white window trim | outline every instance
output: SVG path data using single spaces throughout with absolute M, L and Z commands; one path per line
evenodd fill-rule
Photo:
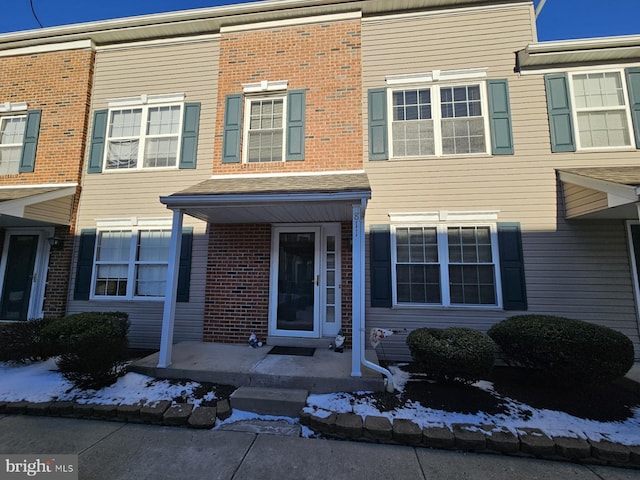
M 116 219 L 102 220 L 97 222 L 96 242 L 94 248 L 91 282 L 90 293 L 90 300 L 103 301 L 164 301 L 165 296 L 134 296 L 136 267 L 138 263 L 136 252 L 139 233 L 141 231 L 158 231 L 163 230 L 171 232 L 171 219 L 167 220 L 163 219 L 139 219 L 133 217 L 129 219 Z M 114 231 L 126 231 L 130 232 L 129 249 L 129 257 L 126 263 L 127 267 L 127 292 L 125 296 L 96 295 L 95 290 L 97 275 L 97 266 L 101 264 L 97 259 L 100 234 L 106 232 L 112 232 Z M 106 264 L 116 264 L 125 262 L 103 262 Z M 166 262 L 156 262 L 163 265 Z M 167 258 L 167 268 L 169 259 Z
M 26 112 L 28 109 L 28 104 L 25 102 L 5 102 L 0 104 L 0 114 L 19 112 Z
M 252 83 L 242 84 L 243 89 L 243 93 L 260 93 L 276 91 L 286 91 L 288 86 L 288 80 L 273 81 L 265 80 L 261 80 L 263 81 Z
M 286 162 L 286 146 L 287 140 L 286 136 L 287 124 L 287 98 L 286 89 L 284 90 L 277 90 L 278 94 L 264 95 L 245 95 L 244 100 L 244 110 L 242 141 L 242 164 L 264 164 L 273 163 L 273 164 Z M 266 99 L 270 100 L 280 98 L 283 100 L 282 125 L 282 160 L 279 162 L 248 162 L 249 130 L 251 116 L 250 111 L 252 102 Z
M 103 165 L 102 172 L 105 173 L 144 171 L 178 170 L 181 156 L 183 124 L 184 118 L 184 95 L 180 94 L 183 101 L 165 102 L 155 101 L 154 99 L 150 100 L 150 97 L 156 97 L 164 99 L 171 97 L 158 95 L 154 96 L 148 95 L 142 95 L 139 97 L 131 97 L 137 101 L 132 102 L 128 98 L 129 103 L 116 103 L 119 101 L 113 101 L 109 103 L 109 107 L 107 115 L 107 129 L 105 137 L 105 145 L 103 157 Z M 144 167 L 144 151 L 147 138 L 158 138 L 166 136 L 176 136 L 173 134 L 151 135 L 146 135 L 146 125 L 150 108 L 165 107 L 179 106 L 180 110 L 177 138 L 176 165 L 172 166 L 154 167 Z M 114 111 L 128 110 L 129 109 L 142 109 L 140 130 L 140 134 L 135 138 L 139 139 L 137 164 L 135 168 L 108 168 L 107 163 L 109 148 L 109 143 L 112 139 L 109 134 L 109 129 L 111 120 L 111 116 Z M 128 137 L 115 137 L 118 138 L 130 138 Z M 179 98 L 178 94 L 175 98 Z
M 568 72 L 569 80 L 569 93 L 572 104 L 571 112 L 572 114 L 573 127 L 577 151 L 591 152 L 592 151 L 625 151 L 636 150 L 635 137 L 633 127 L 633 123 L 629 101 L 629 95 L 627 85 L 627 81 L 624 69 L 590 69 L 586 70 L 577 70 Z M 618 146 L 582 147 L 581 142 L 578 120 L 578 113 L 589 111 L 603 111 L 606 110 L 624 110 L 630 139 L 630 145 Z M 574 76 L 589 74 L 599 74 L 602 73 L 619 73 L 623 89 L 623 96 L 625 103 L 623 107 L 609 107 L 586 109 L 581 109 L 579 112 L 575 102 Z
M 0 130 L 1 132 L 2 123 L 8 119 L 21 118 L 25 118 L 25 123 L 24 125 L 26 130 L 26 109 L 24 113 L 20 113 L 17 111 L 12 111 L 10 115 L 0 115 Z M 18 143 L 0 143 L 0 149 L 18 148 L 22 149 L 24 144 L 24 137 L 25 131 L 23 131 L 23 138 L 22 142 Z M 0 175 L 14 175 L 20 173 L 20 154 L 18 158 L 17 168 L 14 170 Z
M 470 81 L 455 81 L 443 83 L 430 82 L 402 83 L 386 89 L 387 103 L 388 133 L 387 137 L 389 153 L 389 158 L 404 160 L 445 157 L 484 156 L 491 155 L 491 137 L 488 104 L 488 96 L 486 80 Z M 465 86 L 480 85 L 481 103 L 485 142 L 485 150 L 481 152 L 460 154 L 444 154 L 442 146 L 441 110 L 440 89 L 444 88 Z M 431 105 L 434 140 L 434 155 L 395 156 L 393 149 L 393 93 L 397 91 L 411 90 L 423 88 L 431 90 Z M 464 117 L 468 118 L 478 118 L 476 117 Z
M 453 70 L 433 70 L 429 72 L 408 74 L 388 75 L 385 78 L 387 85 L 406 85 L 430 83 L 440 81 L 447 82 L 467 80 L 479 80 L 487 78 L 488 67 L 481 67 L 480 68 Z
M 496 222 L 478 221 L 469 222 L 459 221 L 444 221 L 440 221 L 405 223 L 391 224 L 391 266 L 392 288 L 392 308 L 448 308 L 495 310 L 503 308 L 500 268 L 499 248 Z M 452 304 L 450 299 L 449 278 L 449 262 L 447 232 L 448 227 L 489 227 L 490 231 L 492 255 L 494 268 L 496 303 L 491 305 L 477 304 Z M 397 295 L 397 248 L 396 231 L 397 227 L 406 228 L 416 227 L 421 228 L 437 228 L 438 255 L 440 271 L 441 304 L 416 303 L 408 303 L 398 302 Z

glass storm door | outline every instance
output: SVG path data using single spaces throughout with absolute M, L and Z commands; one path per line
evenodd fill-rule
M 271 333 L 284 336 L 315 337 L 319 335 L 318 315 L 319 281 L 319 227 L 277 227 L 274 232 L 274 242 L 275 258 L 272 264 Z
M 39 239 L 39 235 L 10 235 L 9 241 L 0 307 L 0 320 L 15 320 L 26 321 L 28 317 L 32 285 L 34 281 L 34 270 Z

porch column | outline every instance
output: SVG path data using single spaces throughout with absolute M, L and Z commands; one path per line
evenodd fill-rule
M 367 200 L 363 200 L 361 204 L 352 205 L 352 369 L 351 376 L 359 377 L 362 376 L 361 367 L 361 359 L 363 356 L 364 340 L 364 313 L 365 297 L 364 293 L 365 275 L 365 261 L 364 263 L 365 248 L 364 210 Z
M 165 368 L 171 365 L 172 350 L 176 302 L 177 288 L 179 269 L 179 262 L 181 247 L 183 216 L 182 210 L 174 210 L 173 215 L 168 267 L 166 285 L 159 357 L 158 368 Z

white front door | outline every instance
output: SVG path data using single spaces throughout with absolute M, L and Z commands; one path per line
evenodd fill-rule
M 0 321 L 24 321 L 36 318 L 41 318 L 43 314 L 43 304 L 49 254 L 49 246 L 46 239 L 53 233 L 47 230 L 35 229 L 8 229 L 5 234 L 4 245 L 0 267 L 0 278 L 2 282 L 0 290 Z
M 273 230 L 272 243 L 269 321 L 269 334 L 277 336 L 317 338 L 336 335 L 340 327 L 340 224 L 314 225 L 275 226 Z

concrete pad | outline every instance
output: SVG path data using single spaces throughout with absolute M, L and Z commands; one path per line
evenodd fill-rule
M 429 479 L 466 480 L 517 480 L 557 479 L 570 480 L 597 480 L 601 479 L 586 466 L 528 458 L 520 458 L 497 455 L 466 453 L 426 449 L 414 449 L 424 472 L 424 478 Z
M 640 476 L 640 472 L 636 469 L 617 468 L 615 467 L 597 466 L 593 465 L 589 467 L 596 475 L 597 473 L 599 480 L 637 480 Z
M 256 436 L 243 433 L 171 428 L 155 426 L 127 424 L 120 430 L 85 452 L 80 457 L 80 477 L 84 480 L 102 480 L 106 478 L 110 480 L 150 479 L 230 479 L 254 440 Z
M 34 454 L 45 453 L 72 454 L 80 452 L 92 446 L 105 437 L 123 428 L 124 424 L 89 420 L 73 420 L 62 418 L 34 416 L 8 416 L 0 419 L 0 452 L 7 454 L 16 453 Z
M 424 479 L 413 448 L 369 443 L 341 442 L 314 439 L 268 436 L 258 436 L 249 452 L 233 478 L 239 480 L 272 479 L 284 480 L 371 479 Z

